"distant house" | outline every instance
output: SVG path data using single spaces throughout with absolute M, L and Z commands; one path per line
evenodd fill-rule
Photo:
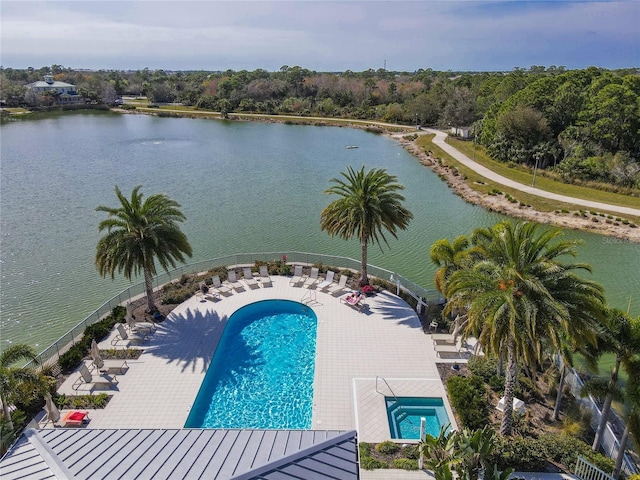
M 49 92 L 54 92 L 56 95 L 58 103 L 75 103 L 82 102 L 82 97 L 77 93 L 76 86 L 71 84 L 54 80 L 52 75 L 44 75 L 44 81 L 37 81 L 27 85 L 25 87 L 31 90 L 38 95 L 43 95 Z
M 473 129 L 472 127 L 451 127 L 451 133 L 452 135 L 466 139 L 471 138 Z

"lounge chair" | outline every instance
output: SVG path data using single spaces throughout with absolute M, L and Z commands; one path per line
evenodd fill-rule
M 254 287 L 259 289 L 259 285 L 257 281 L 253 278 L 253 274 L 250 268 L 248 267 L 244 267 L 243 270 L 243 277 L 244 281 L 248 287 L 248 288 L 253 289 Z
M 137 322 L 134 316 L 132 315 L 126 317 L 126 322 L 129 329 L 129 335 L 148 335 L 155 332 L 157 328 L 155 323 L 147 321 L 141 322 Z
M 211 288 L 218 293 L 218 294 L 223 295 L 227 293 L 232 293 L 232 289 L 222 284 L 220 280 L 219 275 L 215 275 L 211 277 L 212 283 L 213 284 L 209 287 Z
M 330 270 L 327 273 L 325 280 L 321 282 L 316 285 L 316 290 L 321 291 L 330 286 L 334 283 L 333 281 L 335 274 L 336 273 Z
M 456 345 L 456 339 L 450 334 L 432 334 L 432 340 L 435 346 L 436 345 Z
M 264 287 L 268 286 L 272 286 L 272 281 L 269 275 L 267 266 L 262 264 L 259 268 L 260 272 L 260 276 L 259 281 L 262 285 Z
M 301 265 L 295 265 L 294 268 L 294 272 L 293 276 L 290 280 L 289 285 L 292 286 L 297 287 L 303 282 L 302 267 Z
M 242 283 L 238 281 L 235 270 L 229 268 L 228 273 L 228 278 L 225 284 L 230 286 L 233 290 L 237 292 L 245 290 L 243 285 Z
M 141 332 L 131 333 L 129 334 L 121 323 L 116 324 L 116 328 L 118 332 L 111 341 L 111 345 L 115 346 L 121 341 L 127 341 L 130 343 L 141 343 L 149 339 L 148 333 L 144 334 Z
M 319 268 L 313 267 L 312 268 L 309 276 L 305 277 L 304 276 L 304 281 L 302 285 L 305 288 L 310 288 L 315 285 L 318 281 Z
M 84 424 L 89 420 L 89 413 L 85 411 L 86 412 L 76 411 L 71 411 L 66 413 L 62 419 L 64 423 L 64 427 L 68 427 L 71 426 L 76 427 L 80 427 Z
M 342 302 L 351 307 L 359 311 L 361 311 L 366 305 L 364 299 L 365 299 L 365 295 L 359 292 L 353 292 L 346 296 L 341 298 L 341 302 Z
M 340 278 L 339 282 L 330 287 L 326 290 L 329 294 L 334 295 L 335 295 L 342 292 L 346 289 L 346 283 L 349 277 L 343 274 Z
M 93 375 L 84 363 L 82 363 L 79 368 L 80 377 L 71 385 L 74 390 L 78 390 L 83 384 L 91 385 L 90 390 L 97 389 L 109 389 L 113 386 L 117 385 L 118 381 L 115 375 Z

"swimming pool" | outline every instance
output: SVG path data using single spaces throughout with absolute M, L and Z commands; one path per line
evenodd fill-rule
M 385 397 L 385 400 L 391 435 L 392 439 L 420 440 L 420 423 L 423 416 L 426 420 L 426 433 L 436 437 L 439 435 L 441 426 L 447 426 L 450 422 L 442 398 L 432 397 Z
M 312 309 L 300 303 L 286 300 L 266 300 L 247 305 L 233 313 L 230 317 L 186 422 L 185 428 L 245 428 L 268 429 L 310 429 L 312 414 L 317 318 Z

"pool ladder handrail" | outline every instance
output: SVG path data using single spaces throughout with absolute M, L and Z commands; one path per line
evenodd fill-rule
M 378 376 L 376 376 L 376 392 L 380 394 L 384 394 L 378 390 L 378 380 L 379 378 L 383 380 L 398 405 L 398 409 L 401 410 L 403 406 L 384 377 Z M 411 425 L 415 425 L 411 420 L 407 420 Z

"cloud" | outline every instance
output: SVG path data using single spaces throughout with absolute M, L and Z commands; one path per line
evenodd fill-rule
M 515 66 L 563 64 L 571 68 L 595 65 L 606 67 L 637 66 L 640 62 L 640 2 L 497 2 L 361 1 L 324 2 L 315 1 L 247 2 L 188 1 L 32 2 L 2 0 L 2 64 L 16 68 L 54 63 L 77 68 L 139 68 L 192 69 L 263 68 L 273 70 L 284 64 L 297 65 L 316 70 L 359 70 L 382 67 L 386 59 L 390 69 L 411 71 L 421 68 L 477 70 L 511 69 Z

